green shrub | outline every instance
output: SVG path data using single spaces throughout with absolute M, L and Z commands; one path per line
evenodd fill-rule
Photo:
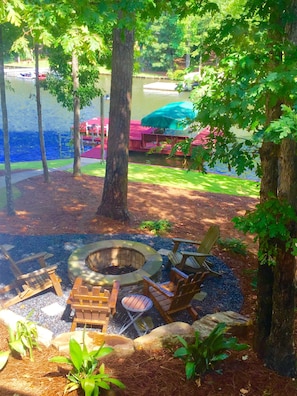
M 92 351 L 88 351 L 85 344 L 85 339 L 83 339 L 83 346 L 81 347 L 79 343 L 74 339 L 70 339 L 69 346 L 70 358 L 62 356 L 57 356 L 50 359 L 50 362 L 71 364 L 72 368 L 71 370 L 67 375 L 69 382 L 64 389 L 64 393 L 68 393 L 81 387 L 83 389 L 85 396 L 98 396 L 100 393 L 100 388 L 107 390 L 110 390 L 110 383 L 114 384 L 120 388 L 124 389 L 125 387 L 123 383 L 117 379 L 111 377 L 105 373 L 105 366 L 103 362 L 98 369 L 97 368 L 99 359 L 107 355 L 113 351 L 113 348 L 102 345 L 99 349 Z
M 180 336 L 176 336 L 183 346 L 177 349 L 174 353 L 174 357 L 182 359 L 185 363 L 185 371 L 187 379 L 193 379 L 198 376 L 200 382 L 203 375 L 209 370 L 213 370 L 215 365 L 219 362 L 224 360 L 229 357 L 228 350 L 234 350 L 238 351 L 246 349 L 248 346 L 245 344 L 238 344 L 236 337 L 225 338 L 226 323 L 219 323 L 213 330 L 208 337 L 201 341 L 198 330 L 195 333 L 195 340 L 194 344 L 189 344 Z
M 171 223 L 167 220 L 160 220 L 152 221 L 154 220 L 149 220 L 147 221 L 143 221 L 140 226 L 140 229 L 146 229 L 153 232 L 154 234 L 158 235 L 163 234 L 171 230 Z
M 184 70 L 176 69 L 178 70 L 168 70 L 167 74 L 170 79 L 173 80 L 181 81 L 186 73 Z
M 227 238 L 223 239 L 219 238 L 218 243 L 224 250 L 232 251 L 232 252 L 245 256 L 247 255 L 247 245 L 242 241 L 236 238 Z

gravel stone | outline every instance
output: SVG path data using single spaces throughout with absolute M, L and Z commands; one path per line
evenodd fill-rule
M 46 251 L 54 255 L 46 261 L 49 265 L 54 264 L 58 265 L 57 273 L 62 279 L 63 296 L 59 297 L 50 289 L 31 298 L 23 301 L 9 308 L 12 311 L 25 317 L 31 313 L 30 319 L 53 332 L 55 336 L 62 333 L 70 331 L 73 312 L 66 303 L 72 286 L 67 274 L 67 264 L 68 258 L 74 250 L 86 244 L 104 240 L 114 239 L 131 240 L 146 244 L 158 251 L 161 250 L 163 261 L 162 269 L 156 281 L 167 281 L 169 272 L 167 256 L 162 254 L 165 250 L 171 250 L 173 246 L 172 240 L 158 236 L 151 236 L 140 234 L 71 234 L 36 236 L 19 236 L 0 234 L 0 243 L 14 245 L 14 249 L 9 250 L 12 257 L 18 260 L 31 254 Z M 221 277 L 208 276 L 205 280 L 201 290 L 207 294 L 203 301 L 194 301 L 194 305 L 198 312 L 200 317 L 218 311 L 232 311 L 239 312 L 243 303 L 243 296 L 240 289 L 239 284 L 232 271 L 225 263 L 212 255 L 211 260 L 213 270 L 223 273 Z M 142 285 L 134 285 L 120 289 L 117 307 L 117 314 L 110 320 L 108 332 L 117 334 L 122 325 L 128 317 L 121 304 L 121 298 L 130 293 L 141 293 Z M 8 268 L 8 262 L 0 255 L 0 287 L 5 286 L 13 280 L 13 275 Z M 153 321 L 154 327 L 166 324 L 154 306 L 147 314 Z M 176 315 L 176 320 L 192 323 L 192 319 L 187 312 L 182 312 Z M 132 325 L 123 335 L 136 339 L 137 334 Z M 25 273 L 38 269 L 34 265 L 23 265 L 21 270 Z M 9 298 L 9 294 L 0 295 L 0 298 Z M 181 246 L 181 250 L 185 250 L 185 246 Z M 194 245 L 191 250 L 195 251 Z

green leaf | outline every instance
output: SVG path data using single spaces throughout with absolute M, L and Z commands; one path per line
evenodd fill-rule
M 64 394 L 69 393 L 75 390 L 79 389 L 80 385 L 79 383 L 75 383 L 71 382 L 65 386 L 64 390 Z
M 229 356 L 230 355 L 226 353 L 223 353 L 216 355 L 211 359 L 213 363 L 214 362 L 221 361 L 227 359 Z
M 17 340 L 13 342 L 11 342 L 9 343 L 9 347 L 14 351 L 18 352 L 21 356 L 25 356 L 26 354 L 26 350 L 23 345 L 21 341 L 22 340 Z
M 178 349 L 174 352 L 174 357 L 183 358 L 183 357 L 188 355 L 188 350 L 184 347 L 182 347 Z
M 69 350 L 71 359 L 73 366 L 77 369 L 75 370 L 80 371 L 81 367 L 83 363 L 83 356 L 82 349 L 79 343 L 74 339 L 70 339 L 69 344 Z
M 187 362 L 185 367 L 186 377 L 187 379 L 191 379 L 195 377 L 196 373 L 195 371 L 196 367 L 196 366 L 195 362 Z
M 2 351 L 4 352 L 0 352 L 0 370 L 2 370 L 6 364 L 8 360 L 10 353 L 10 351 Z
M 94 378 L 90 377 L 81 380 L 81 386 L 85 393 L 85 396 L 92 396 L 93 394 L 93 392 L 96 386 Z
M 110 389 L 110 385 L 108 384 L 109 380 L 108 381 L 108 382 L 101 379 L 99 381 L 99 378 L 96 382 L 97 386 L 106 390 L 109 390 Z
M 113 352 L 114 349 L 111 347 L 103 347 L 101 346 L 98 350 L 94 352 L 94 357 L 99 358 L 105 357 L 106 356 L 112 352 Z
M 120 388 L 121 389 L 125 389 L 126 387 L 121 381 L 115 378 L 111 378 L 109 377 L 108 381 L 113 384 Z
M 50 362 L 59 363 L 63 364 L 64 363 L 68 364 L 72 364 L 72 362 L 69 358 L 62 356 L 56 356 L 49 359 Z

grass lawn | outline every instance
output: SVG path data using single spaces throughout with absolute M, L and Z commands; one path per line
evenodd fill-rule
M 199 172 L 167 167 L 129 163 L 128 172 L 128 177 L 129 181 L 163 185 L 178 188 L 182 188 L 199 191 L 225 194 L 243 196 L 258 197 L 259 193 L 259 184 L 253 181 L 240 179 L 228 176 L 224 176 L 211 173 L 203 174 Z M 88 164 L 82 168 L 82 172 L 86 174 L 100 177 L 104 177 L 105 173 L 105 164 L 99 164 Z
M 225 194 L 243 196 L 258 197 L 259 193 L 259 184 L 253 181 L 240 179 L 229 176 L 225 176 L 211 173 L 204 174 L 194 171 L 189 171 L 181 169 L 158 166 L 129 163 L 128 172 L 128 180 L 134 182 L 164 185 L 176 188 L 182 188 L 199 191 Z M 96 162 L 82 167 L 82 173 L 98 177 L 105 177 L 105 163 Z M 41 161 L 31 161 L 33 162 L 11 163 L 12 170 L 42 169 L 42 165 Z M 72 172 L 72 159 L 67 160 L 52 160 L 48 161 L 49 168 L 58 168 L 66 165 L 70 165 L 69 172 Z M 0 169 L 4 169 L 4 165 L 0 163 Z

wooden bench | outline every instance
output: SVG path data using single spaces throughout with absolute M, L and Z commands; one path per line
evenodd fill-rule
M 81 324 L 93 326 L 98 326 L 102 328 L 102 332 L 106 333 L 110 317 L 116 313 L 116 306 L 120 285 L 119 281 L 114 281 L 112 290 L 110 291 L 99 286 L 94 286 L 92 287 L 84 285 L 82 278 L 78 277 L 75 281 L 67 302 L 75 312 L 71 328 L 71 332 L 75 330 L 78 324 Z

